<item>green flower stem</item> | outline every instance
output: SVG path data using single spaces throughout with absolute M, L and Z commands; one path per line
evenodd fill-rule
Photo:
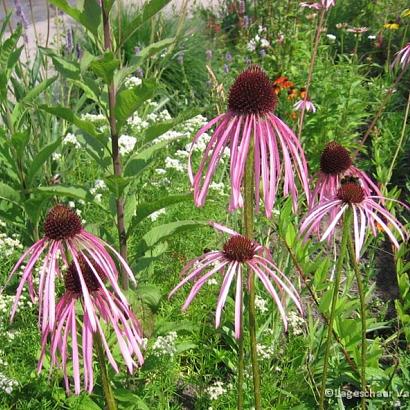
M 361 329 L 361 357 L 360 372 L 361 388 L 362 392 L 366 392 L 366 354 L 367 350 L 366 343 L 366 314 L 365 295 L 360 271 L 359 266 L 356 259 L 354 248 L 352 235 L 350 233 L 349 240 L 349 245 L 350 257 L 354 270 L 358 287 L 360 303 Z M 364 410 L 366 409 L 366 400 L 365 396 L 361 396 L 361 409 Z
M 351 209 L 347 208 L 343 222 L 343 230 L 339 256 L 336 267 L 336 275 L 334 281 L 333 292 L 330 317 L 329 318 L 328 331 L 325 349 L 323 369 L 321 389 L 320 390 L 320 400 L 319 405 L 321 410 L 325 409 L 324 408 L 325 391 L 327 379 L 328 365 L 331 342 L 332 342 L 332 334 L 336 308 L 338 293 L 341 277 L 343 263 L 346 253 L 348 243 L 351 221 Z
M 257 357 L 256 328 L 255 286 L 254 272 L 250 269 L 248 270 L 249 286 L 249 296 L 248 300 L 249 320 L 249 326 L 252 368 L 253 372 L 254 398 L 255 410 L 261 410 L 260 375 Z M 246 237 L 252 240 L 254 233 L 254 205 L 253 201 L 254 195 L 254 149 L 253 140 L 252 138 L 250 145 L 249 151 L 245 167 L 244 188 L 244 233 Z
M 243 327 L 243 320 L 241 316 L 240 331 L 240 337 L 238 341 L 238 370 L 237 389 L 238 393 L 237 402 L 237 410 L 244 410 L 244 395 L 243 391 L 244 379 L 244 350 Z
M 107 410 L 117 410 L 117 406 L 116 403 L 110 382 L 106 366 L 106 359 L 101 339 L 98 333 L 94 333 L 94 337 L 97 354 L 97 357 L 100 369 L 102 385 L 105 399 L 106 405 Z

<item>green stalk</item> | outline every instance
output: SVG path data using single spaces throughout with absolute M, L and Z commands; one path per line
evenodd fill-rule
M 351 261 L 353 266 L 357 282 L 360 302 L 361 329 L 361 359 L 360 372 L 361 388 L 362 392 L 366 392 L 366 353 L 367 349 L 366 344 L 366 316 L 365 295 L 360 270 L 355 255 L 352 235 L 350 232 L 349 239 L 349 248 Z M 366 399 L 364 395 L 361 398 L 361 409 L 364 410 L 366 409 Z
M 237 403 L 237 410 L 244 410 L 244 395 L 243 391 L 244 379 L 244 351 L 243 328 L 243 319 L 241 316 L 240 321 L 241 321 L 240 326 L 240 337 L 238 341 L 238 371 L 237 388 L 238 392 Z
M 320 394 L 320 403 L 319 401 L 320 410 L 324 410 L 324 405 L 326 382 L 327 380 L 328 364 L 330 349 L 332 338 L 333 326 L 335 315 L 338 293 L 341 277 L 343 263 L 346 253 L 349 236 L 351 221 L 351 209 L 347 208 L 343 222 L 343 227 L 342 240 L 340 248 L 340 252 L 336 267 L 336 275 L 334 281 L 331 311 L 329 321 L 327 338 L 326 342 L 324 359 L 322 379 Z
M 254 392 L 255 410 L 261 410 L 260 375 L 257 357 L 256 328 L 255 286 L 254 272 L 250 269 L 248 269 L 249 287 L 248 310 L 249 308 L 249 327 L 251 354 L 251 358 L 253 374 L 253 382 Z M 254 228 L 253 224 L 254 218 L 254 205 L 253 201 L 254 195 L 254 151 L 253 138 L 250 144 L 249 151 L 245 167 L 244 188 L 244 233 L 246 237 L 252 240 L 254 233 Z
M 106 359 L 100 335 L 96 332 L 94 335 L 95 344 L 97 353 L 97 357 L 100 369 L 102 385 L 106 404 L 106 410 L 117 410 L 117 406 L 112 389 L 109 378 L 106 365 Z

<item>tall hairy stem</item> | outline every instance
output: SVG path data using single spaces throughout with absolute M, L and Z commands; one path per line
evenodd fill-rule
M 237 410 L 244 410 L 244 394 L 243 390 L 244 380 L 244 347 L 243 324 L 243 319 L 241 316 L 240 321 L 241 321 L 240 326 L 240 337 L 238 341 L 238 365 L 237 388 Z M 242 274 L 242 272 L 239 273 Z
M 346 213 L 343 222 L 343 227 L 342 240 L 340 248 L 339 256 L 336 267 L 336 273 L 333 286 L 333 292 L 331 306 L 331 310 L 329 320 L 327 337 L 325 349 L 322 379 L 320 394 L 320 400 L 319 402 L 320 410 L 324 410 L 324 405 L 325 393 L 327 378 L 329 356 L 332 339 L 333 327 L 335 316 L 336 307 L 343 265 L 347 249 L 350 229 L 351 221 L 351 211 L 349 207 Z
M 354 270 L 356 278 L 358 289 L 360 304 L 361 328 L 361 358 L 360 369 L 361 391 L 364 392 L 366 391 L 366 354 L 367 350 L 366 343 L 366 315 L 365 296 L 363 284 L 360 271 L 359 266 L 357 262 L 354 249 L 353 240 L 351 233 L 350 232 L 349 239 L 349 249 L 350 257 Z M 364 410 L 366 409 L 366 399 L 364 395 L 362 395 L 361 400 L 361 409 Z
M 116 95 L 115 85 L 112 83 L 108 85 L 109 120 L 111 139 L 113 168 L 115 176 L 122 176 L 122 168 L 121 159 L 119 151 L 117 124 L 115 113 Z M 124 198 L 122 194 L 116 198 L 117 227 L 119 239 L 120 251 L 121 256 L 127 261 L 127 239 L 124 215 Z M 103 21 L 104 43 L 104 48 L 107 50 L 113 50 L 112 41 L 109 14 L 103 1 L 102 13 Z M 124 269 L 121 273 L 121 281 L 122 285 L 126 290 L 128 287 L 128 277 Z
M 249 318 L 249 327 L 251 354 L 251 358 L 253 374 L 254 400 L 255 410 L 261 410 L 260 375 L 257 354 L 256 331 L 256 318 L 255 295 L 255 283 L 254 272 L 249 269 L 248 272 L 249 294 L 248 302 Z M 244 233 L 246 237 L 252 240 L 254 235 L 254 188 L 254 149 L 253 140 L 252 138 L 245 167 L 244 190 Z
M 316 28 L 316 32 L 314 42 L 309 68 L 308 75 L 305 87 L 306 91 L 304 99 L 306 100 L 308 99 L 309 91 L 312 80 L 314 67 L 320 42 L 320 39 L 326 10 L 327 9 L 323 8 L 320 13 L 318 24 Z M 298 129 L 298 137 L 300 140 L 302 133 L 304 120 L 305 110 L 305 105 L 303 105 L 300 115 Z
M 109 378 L 106 365 L 106 358 L 104 350 L 102 344 L 101 338 L 98 333 L 95 333 L 94 337 L 97 354 L 97 358 L 99 365 L 101 375 L 101 379 L 104 396 L 107 410 L 117 410 L 117 406 L 112 389 Z

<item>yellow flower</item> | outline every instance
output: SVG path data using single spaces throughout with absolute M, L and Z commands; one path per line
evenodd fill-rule
M 390 30 L 396 30 L 400 28 L 398 27 L 400 27 L 398 23 L 394 22 L 389 22 L 384 24 L 384 28 Z
M 406 17 L 410 17 L 410 9 L 406 9 L 401 13 L 401 17 L 403 18 Z

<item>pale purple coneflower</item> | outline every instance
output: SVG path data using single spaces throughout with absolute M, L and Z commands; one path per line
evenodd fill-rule
M 358 184 L 354 182 L 348 182 L 341 185 L 336 194 L 332 198 L 322 201 L 315 207 L 310 210 L 303 220 L 300 229 L 305 238 L 314 232 L 319 234 L 321 242 L 333 236 L 337 225 L 347 210 L 351 207 L 353 214 L 353 223 L 355 254 L 357 260 L 360 259 L 361 250 L 365 241 L 367 231 L 369 230 L 376 237 L 379 229 L 383 230 L 388 236 L 396 248 L 400 248 L 394 232 L 397 233 L 404 241 L 406 236 L 403 225 L 386 209 L 382 205 L 377 202 L 381 199 L 385 202 L 388 198 L 367 195 L 362 187 Z M 322 222 L 326 220 L 325 228 L 321 228 Z
M 306 8 L 319 10 L 322 9 L 328 10 L 332 7 L 335 6 L 335 0 L 320 0 L 322 1 L 312 3 L 310 2 L 301 2 L 300 5 L 301 7 Z
M 79 267 L 78 257 L 82 257 L 93 263 L 101 269 L 119 300 L 126 304 L 126 299 L 118 285 L 118 273 L 116 265 L 109 252 L 115 255 L 131 280 L 135 282 L 132 272 L 126 262 L 116 250 L 104 241 L 83 229 L 81 220 L 75 212 L 66 206 L 60 204 L 53 207 L 47 214 L 44 224 L 44 237 L 24 252 L 14 267 L 8 278 L 7 283 L 20 267 L 27 260 L 16 294 L 11 313 L 11 320 L 14 317 L 18 303 L 25 285 L 27 283 L 30 296 L 34 302 L 36 295 L 33 282 L 33 274 L 35 266 L 45 254 L 40 271 L 38 295 L 39 307 L 39 322 L 43 333 L 55 327 L 56 305 L 55 289 L 56 285 L 56 277 L 61 275 L 62 268 L 67 268 L 71 260 Z M 79 274 L 85 308 L 89 314 L 88 319 L 93 330 L 97 331 L 97 318 L 93 313 L 91 297 L 80 269 Z M 102 289 L 104 293 L 108 292 L 106 286 L 102 283 Z
M 343 180 L 355 179 L 363 189 L 366 196 L 370 196 L 374 195 L 382 197 L 382 193 L 378 187 L 365 172 L 354 166 L 348 150 L 333 140 L 327 144 L 322 153 L 320 159 L 320 170 L 316 176 L 317 180 L 310 197 L 310 209 L 323 201 L 334 197 L 340 187 Z
M 277 97 L 274 91 L 272 82 L 266 74 L 260 67 L 253 65 L 239 75 L 229 91 L 228 106 L 228 111 L 216 117 L 198 131 L 191 146 L 188 168 L 189 177 L 194 189 L 194 200 L 196 206 L 203 206 L 214 174 L 226 147 L 230 148 L 230 175 L 231 193 L 229 205 L 230 211 L 243 207 L 243 200 L 241 189 L 247 158 L 252 143 L 254 150 L 254 166 L 256 207 L 259 208 L 259 184 L 262 179 L 264 207 L 266 215 L 270 218 L 279 187 L 283 183 L 284 196 L 291 195 L 295 210 L 297 206 L 298 194 L 295 177 L 301 181 L 304 191 L 308 193 L 308 186 L 307 167 L 304 153 L 300 143 L 292 130 L 281 120 L 274 113 L 277 103 Z M 206 148 L 196 175 L 192 169 L 192 157 L 193 148 L 201 136 L 217 125 Z
M 309 100 L 308 99 L 304 99 L 296 102 L 293 107 L 294 109 L 295 110 L 300 111 L 304 110 L 312 112 L 316 112 L 316 108 L 313 103 Z
M 215 328 L 220 327 L 222 311 L 226 302 L 232 282 L 236 281 L 235 298 L 235 336 L 238 340 L 241 335 L 241 327 L 243 304 L 243 274 L 248 269 L 252 270 L 276 303 L 286 330 L 287 326 L 287 317 L 284 305 L 274 285 L 278 288 L 281 294 L 286 293 L 296 305 L 299 311 L 303 313 L 300 298 L 295 288 L 286 276 L 273 262 L 268 249 L 257 243 L 222 225 L 215 223 L 210 223 L 216 230 L 229 234 L 230 238 L 224 245 L 222 251 L 210 251 L 201 256 L 190 261 L 183 269 L 181 275 L 185 278 L 170 292 L 169 297 L 190 281 L 195 281 L 191 290 L 182 308 L 184 312 L 207 281 L 216 276 L 222 275 L 222 282 L 217 303 L 215 321 Z
M 142 332 L 139 322 L 127 303 L 105 288 L 104 282 L 108 279 L 106 270 L 86 256 L 77 253 L 64 275 L 64 282 L 65 292 L 56 306 L 56 316 L 55 327 L 46 329 L 42 336 L 42 348 L 37 370 L 41 371 L 47 350 L 48 340 L 50 344 L 51 368 L 61 364 L 67 393 L 70 389 L 68 370 L 68 360 L 72 363 L 74 385 L 75 394 L 79 394 L 81 390 L 81 372 L 83 376 L 85 390 L 92 392 L 94 384 L 93 363 L 93 348 L 95 343 L 99 343 L 104 350 L 108 361 L 116 372 L 120 371 L 117 364 L 104 332 L 106 328 L 111 327 L 118 343 L 119 350 L 130 373 L 144 362 L 141 350 L 143 345 Z M 90 298 L 90 304 L 85 304 L 83 280 Z M 96 329 L 91 325 L 91 317 L 96 318 Z
M 366 27 L 351 27 L 353 28 L 349 28 L 345 31 L 353 33 L 355 35 L 360 35 L 370 30 Z
M 401 49 L 401 50 L 397 52 L 393 61 L 392 66 L 401 65 L 402 69 L 404 69 L 409 65 L 410 61 L 410 42 L 405 46 Z

